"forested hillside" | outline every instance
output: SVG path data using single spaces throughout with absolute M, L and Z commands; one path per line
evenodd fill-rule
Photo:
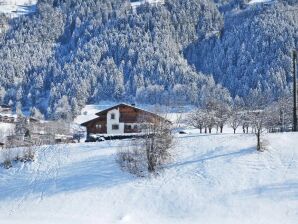
M 291 52 L 297 42 L 297 12 L 289 10 L 298 6 L 296 2 L 289 0 L 267 5 L 247 5 L 245 0 L 224 1 L 220 0 L 167 0 L 164 5 L 151 5 L 145 4 L 133 11 L 126 0 L 38 0 L 36 13 L 29 16 L 23 16 L 10 21 L 10 29 L 1 37 L 0 52 L 0 103 L 9 103 L 25 107 L 35 106 L 49 116 L 67 118 L 68 111 L 78 114 L 81 108 L 87 103 L 95 103 L 101 100 L 122 100 L 146 103 L 160 103 L 167 104 L 178 103 L 204 105 L 209 97 L 214 97 L 226 101 L 231 101 L 230 94 L 244 96 L 254 89 L 266 91 L 276 98 L 285 91 L 290 90 Z
M 298 2 L 289 1 L 289 6 L 285 0 L 284 4 L 256 5 L 231 13 L 225 15 L 225 23 L 222 29 L 218 31 L 217 36 L 207 37 L 190 45 L 186 51 L 186 56 L 191 64 L 195 65 L 197 69 L 205 73 L 213 74 L 214 79 L 228 88 L 233 95 L 238 95 L 242 97 L 249 96 L 249 93 L 254 89 L 261 93 L 267 93 L 267 95 L 271 95 L 273 100 L 282 94 L 286 91 L 290 91 L 292 79 L 292 52 L 298 45 Z

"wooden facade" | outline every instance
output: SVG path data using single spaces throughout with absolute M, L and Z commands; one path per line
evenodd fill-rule
M 102 111 L 96 114 L 98 117 L 92 120 L 86 122 L 81 125 L 86 127 L 88 135 L 93 134 L 107 134 L 116 135 L 137 133 L 141 132 L 140 130 L 140 126 L 145 123 L 153 123 L 156 119 L 161 120 L 165 119 L 155 114 L 141 109 L 131 105 L 125 104 L 120 104 Z

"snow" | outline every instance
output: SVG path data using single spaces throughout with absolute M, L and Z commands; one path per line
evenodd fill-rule
M 248 134 L 200 134 L 194 129 L 189 129 L 187 135 L 179 135 L 175 137 L 174 159 L 159 176 L 147 179 L 134 177 L 122 171 L 115 162 L 115 153 L 130 144 L 129 140 L 63 145 L 57 148 L 43 147 L 38 150 L 36 161 L 32 163 L 19 164 L 8 170 L 0 169 L 0 222 L 6 224 L 75 223 L 128 223 L 132 224 L 145 223 L 217 223 L 252 223 L 257 224 L 266 223 L 298 223 L 298 152 L 297 148 L 298 138 L 298 133 L 276 134 L 266 134 L 265 138 L 269 141 L 268 151 L 260 153 L 255 150 L 255 136 Z
M 37 2 L 37 0 L 1 0 L 0 3 L 0 13 L 4 13 L 10 15 L 11 17 L 15 17 L 33 12 L 35 11 L 35 6 Z
M 106 101 L 99 104 L 86 105 L 82 110 L 80 115 L 75 118 L 74 122 L 78 124 L 81 124 L 87 121 L 97 118 L 99 116 L 95 115 L 95 114 L 103 110 L 113 106 L 119 103 L 117 103 Z
M 132 7 L 135 8 L 145 3 L 154 4 L 164 4 L 164 0 L 141 0 L 137 1 L 131 2 Z
M 253 4 L 266 3 L 270 3 L 276 1 L 274 0 L 252 0 L 247 4 Z
M 5 138 L 5 137 L 14 132 L 15 125 L 13 124 L 8 123 L 4 123 L 0 122 L 0 142 L 4 142 Z

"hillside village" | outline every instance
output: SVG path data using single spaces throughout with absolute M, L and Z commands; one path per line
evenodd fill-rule
M 60 122 L 54 121 L 48 121 L 38 118 L 30 116 L 26 116 L 22 114 L 18 114 L 14 113 L 11 107 L 7 105 L 1 105 L 0 108 L 0 141 L 2 148 L 25 147 L 35 145 L 42 145 L 62 143 L 69 143 L 75 141 L 72 133 L 73 131 L 69 124 L 61 121 Z

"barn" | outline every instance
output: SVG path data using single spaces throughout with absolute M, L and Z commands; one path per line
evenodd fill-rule
M 170 122 L 162 117 L 154 113 L 138 108 L 133 105 L 122 103 L 106 109 L 95 114 L 99 117 L 81 124 L 82 126 L 86 127 L 87 131 L 87 136 L 90 136 L 92 134 L 100 134 L 103 136 L 110 136 L 133 135 L 142 132 L 141 128 L 143 124 L 153 123 L 157 120 L 165 121 Z

